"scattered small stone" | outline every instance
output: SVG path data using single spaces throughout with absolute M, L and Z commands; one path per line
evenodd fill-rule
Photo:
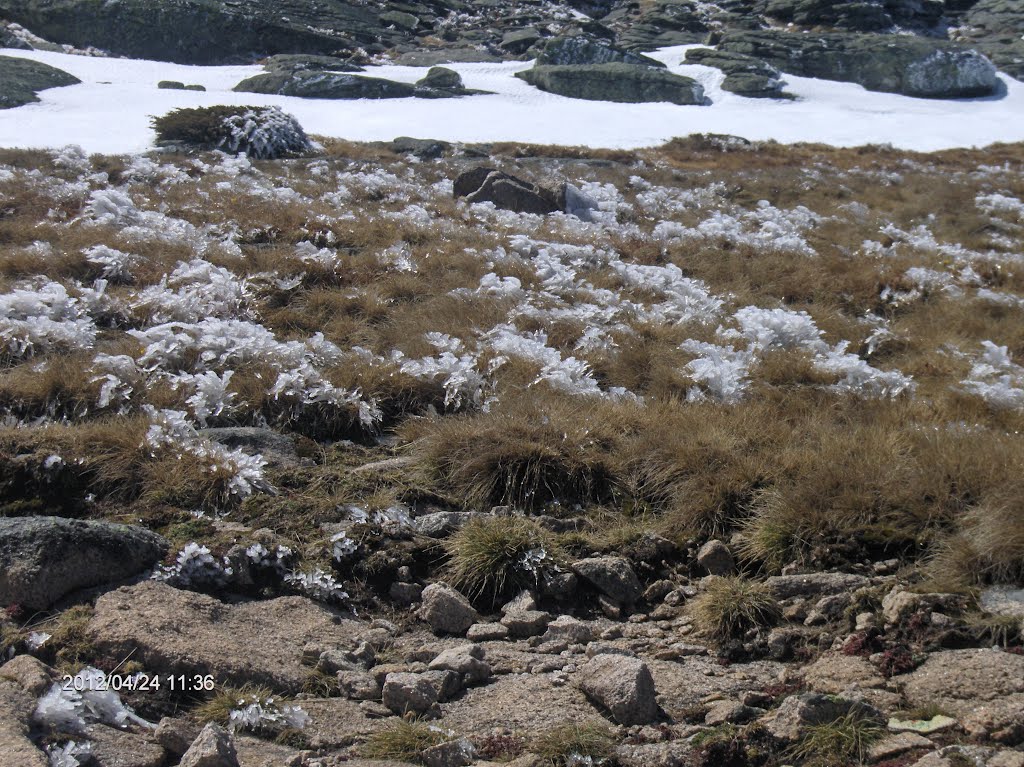
M 379 700 L 382 695 L 382 688 L 375 676 L 365 671 L 345 670 L 339 670 L 336 675 L 341 694 L 351 700 Z
M 461 738 L 424 749 L 420 754 L 420 758 L 426 767 L 465 767 L 473 763 L 476 757 L 475 749 L 472 743 L 466 738 Z
M 382 691 L 382 703 L 392 711 L 400 715 L 413 714 L 426 714 L 438 703 L 439 697 L 437 686 L 423 675 L 414 673 L 393 673 L 386 676 Z
M 238 767 L 239 763 L 234 743 L 231 734 L 221 726 L 211 722 L 205 726 L 199 735 L 182 757 L 179 767 Z
M 0 668 L 0 679 L 7 679 L 15 682 L 26 692 L 36 697 L 40 696 L 47 691 L 56 678 L 56 672 L 44 663 L 29 655 L 18 655 L 4 664 Z
M 647 724 L 656 720 L 658 709 L 654 680 L 646 664 L 638 659 L 615 655 L 604 654 L 593 657 L 579 672 L 580 688 L 589 699 L 608 711 L 616 722 L 623 725 Z
M 461 676 L 462 684 L 471 684 L 484 682 L 491 676 L 491 667 L 483 660 L 484 656 L 483 648 L 477 644 L 466 644 L 447 649 L 442 652 L 427 665 L 430 670 L 449 670 L 457 673 Z
M 697 563 L 710 575 L 725 576 L 733 573 L 735 569 L 735 563 L 731 552 L 726 544 L 719 540 L 710 540 L 701 547 L 697 555 Z
M 629 562 L 623 558 L 612 556 L 603 556 L 579 560 L 572 565 L 573 571 L 596 588 L 603 594 L 618 603 L 631 604 L 642 596 L 643 590 L 639 581 Z
M 549 613 L 536 610 L 514 610 L 505 614 L 501 620 L 502 624 L 508 628 L 510 636 L 514 638 L 525 638 L 539 635 L 544 632 L 552 617 Z
M 435 633 L 443 634 L 464 635 L 470 626 L 479 621 L 479 616 L 476 611 L 462 594 L 446 584 L 438 582 L 427 586 L 422 592 L 422 604 L 418 612 L 419 617 L 427 623 Z
M 185 753 L 196 740 L 199 735 L 199 728 L 187 719 L 165 717 L 160 720 L 154 733 L 154 738 L 159 745 L 174 756 L 179 757 Z
M 421 600 L 423 591 L 423 586 L 413 583 L 395 581 L 389 588 L 389 596 L 398 606 L 407 607 L 413 605 Z
M 509 629 L 504 625 L 500 623 L 474 623 L 467 631 L 466 638 L 473 642 L 492 641 L 497 641 L 505 639 L 509 636 Z
M 765 713 L 763 709 L 752 707 L 736 701 L 721 701 L 711 706 L 705 717 L 705 724 L 711 726 L 729 723 L 738 724 L 750 721 Z

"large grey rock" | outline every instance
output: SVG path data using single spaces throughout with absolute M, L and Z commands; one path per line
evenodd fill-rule
M 176 589 L 160 582 L 149 581 L 103 594 L 97 601 L 89 627 L 90 639 L 104 657 L 131 657 L 156 674 L 215 674 L 219 682 L 239 686 L 248 682 L 267 685 L 283 692 L 300 692 L 311 670 L 303 661 L 303 648 L 309 644 L 351 647 L 365 631 L 365 625 L 342 617 L 304 597 L 287 597 L 230 605 L 203 594 Z
M 31 50 L 32 46 L 5 27 L 0 26 L 0 48 L 27 50 Z
M 435 633 L 443 634 L 464 635 L 470 626 L 479 621 L 479 615 L 466 598 L 460 593 L 444 583 L 434 583 L 423 589 L 421 606 L 418 612 L 419 617 L 426 622 Z
M 647 725 L 656 719 L 658 711 L 654 681 L 646 664 L 639 659 L 615 654 L 600 654 L 591 659 L 579 672 L 579 686 L 586 696 L 599 706 L 608 711 L 616 722 L 623 725 Z
M 270 72 L 247 78 L 234 87 L 233 91 L 263 94 L 271 94 L 321 99 L 382 99 L 414 97 L 418 93 L 415 85 L 349 73 L 311 70 L 299 70 L 291 72 Z
M 612 556 L 603 556 L 579 560 L 572 565 L 572 571 L 599 590 L 602 594 L 619 603 L 628 604 L 635 602 L 643 594 L 643 589 L 631 565 L 624 558 Z
M 755 58 L 739 53 L 720 51 L 708 48 L 697 48 L 686 51 L 686 62 L 713 67 L 721 70 L 726 76 L 721 86 L 725 90 L 743 96 L 754 98 L 792 98 L 784 93 L 780 73 L 776 68 Z
M 7 56 L 0 56 L 0 109 L 12 108 L 39 101 L 38 92 L 51 88 L 72 85 L 80 83 L 79 79 L 61 70 L 41 62 Z
M 49 40 L 83 47 L 94 46 L 125 56 L 198 64 L 232 63 L 252 60 L 253 56 L 283 53 L 333 54 L 340 49 L 347 50 L 381 39 L 395 42 L 408 38 L 408 30 L 386 28 L 373 5 L 361 5 L 340 0 L 319 0 L 315 4 L 300 0 L 176 0 L 172 3 L 149 0 L 120 0 L 111 3 L 100 0 L 3 0 L 2 15 Z
M 278 54 L 267 58 L 263 63 L 264 68 L 270 73 L 292 73 L 300 71 L 319 71 L 352 72 L 362 71 L 362 67 L 338 57 L 309 54 Z
M 944 41 L 905 35 L 798 34 L 774 31 L 744 32 L 724 33 L 718 50 L 748 55 L 767 62 L 782 71 L 801 76 L 857 83 L 870 90 L 927 98 L 958 98 L 990 95 L 997 90 L 998 80 L 994 64 L 977 51 Z
M 683 105 L 701 105 L 706 102 L 702 86 L 693 79 L 649 67 L 623 63 L 609 63 L 592 65 L 568 65 L 562 66 L 540 65 L 514 75 L 541 90 L 571 98 L 625 103 L 666 102 Z
M 45 609 L 64 596 L 79 589 L 114 583 L 138 574 L 160 560 L 168 549 L 167 540 L 149 530 L 135 526 L 51 517 L 0 518 L 0 605 L 19 604 L 33 610 Z
M 582 65 L 603 64 L 617 62 L 659 68 L 664 68 L 665 64 L 649 57 L 621 49 L 604 40 L 584 35 L 554 38 L 548 41 L 536 59 L 537 65 Z
M 231 734 L 222 727 L 214 723 L 208 723 L 183 756 L 178 767 L 238 767 L 239 763 L 234 743 Z

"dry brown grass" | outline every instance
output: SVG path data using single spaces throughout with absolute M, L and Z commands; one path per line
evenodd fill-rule
M 584 353 L 575 348 L 587 325 L 571 318 L 551 322 L 517 311 L 515 299 L 472 294 L 486 272 L 517 277 L 528 290 L 542 283 L 529 257 L 488 264 L 489 252 L 509 245 L 510 229 L 443 196 L 355 186 L 342 204 L 322 196 L 337 190 L 336 172 L 383 170 L 412 175 L 421 190 L 464 169 L 466 161 L 412 164 L 379 146 L 327 140 L 322 158 L 256 164 L 257 169 L 310 198 L 283 202 L 218 184 L 225 177 L 188 167 L 191 181 L 162 188 L 159 202 L 146 181 L 129 178 L 124 158 L 91 158 L 142 205 L 224 233 L 237 226 L 241 257 L 215 245 L 203 257 L 244 277 L 271 271 L 302 281 L 290 290 L 257 279 L 251 314 L 283 340 L 304 340 L 318 331 L 345 350 L 357 344 L 385 357 L 396 349 L 413 359 L 437 353 L 423 334 L 441 331 L 474 346 L 481 333 L 502 323 L 547 334 L 549 346 L 586 360 L 602 387 L 623 386 L 647 399 L 645 405 L 571 397 L 538 382 L 539 364 L 512 358 L 489 377 L 499 401 L 489 412 L 448 413 L 442 381 L 413 378 L 395 363 L 348 361 L 323 372 L 333 384 L 373 397 L 416 463 L 408 476 L 352 481 L 345 461 L 326 447 L 315 468 L 281 476 L 282 496 L 248 501 L 241 512 L 252 522 L 286 528 L 295 539 L 314 541 L 337 503 L 428 496 L 473 509 L 506 503 L 533 510 L 581 508 L 598 521 L 612 547 L 642 527 L 679 539 L 741 533 L 746 564 L 772 571 L 827 544 L 847 542 L 871 557 L 938 555 L 936 563 L 969 584 L 1022 577 L 1020 524 L 1023 413 L 996 409 L 958 389 L 985 339 L 1007 347 L 1016 361 L 1024 359 L 1024 310 L 931 292 L 897 307 L 879 298 L 883 287 L 910 290 L 909 266 L 951 271 L 950 257 L 888 240 L 878 231 L 889 222 L 906 232 L 924 223 L 939 241 L 986 252 L 993 229 L 974 197 L 993 191 L 1024 198 L 1024 144 L 921 155 L 882 147 L 846 149 L 770 143 L 727 152 L 705 137 L 691 137 L 637 152 L 497 144 L 488 149 L 504 169 L 540 181 L 553 177 L 614 184 L 628 204 L 637 201 L 629 176 L 680 189 L 724 183 L 723 196 L 709 208 L 650 215 L 639 207 L 619 217 L 639 231 L 573 230 L 555 217 L 523 225 L 521 231 L 538 240 L 615 249 L 627 261 L 646 265 L 673 264 L 727 298 L 726 314 L 705 324 L 652 324 L 631 316 L 610 333 L 614 347 Z M 163 510 L 213 502 L 224 480 L 186 462 L 151 458 L 138 449 L 146 424 L 141 418 L 107 419 L 93 410 L 98 386 L 86 371 L 95 351 L 138 354 L 123 332 L 148 320 L 130 309 L 102 331 L 96 349 L 72 356 L 53 353 L 0 369 L 0 414 L 29 419 L 44 415 L 69 423 L 0 433 L 7 503 L 43 486 L 32 476 L 50 454 L 60 454 L 71 466 L 56 487 L 72 499 L 96 493 L 104 513 L 123 514 L 126 505 L 148 502 Z M 770 351 L 752 365 L 749 396 L 734 406 L 687 402 L 685 339 L 716 341 L 717 324 L 744 305 L 808 311 L 830 345 L 848 340 L 850 350 L 866 356 L 867 314 L 887 320 L 894 335 L 867 358 L 873 365 L 913 375 L 916 397 L 881 403 L 830 392 L 834 377 L 818 371 L 806 351 Z M 80 217 L 86 194 L 54 191 L 20 177 L 0 184 L 0 289 L 41 273 L 68 285 L 100 276 L 82 252 L 100 243 L 141 255 L 132 284 L 111 286 L 113 296 L 126 300 L 196 254 L 188 243 L 157 240 L 129 248 L 116 227 L 62 223 Z M 665 243 L 648 236 L 659 217 L 694 226 L 712 210 L 749 211 L 763 198 L 779 208 L 808 207 L 823 219 L 804 234 L 817 256 L 782 253 L 719 241 Z M 273 368 L 252 366 L 234 372 L 238 410 L 222 423 L 268 423 L 327 443 L 342 438 L 368 441 L 352 410 L 304 408 L 268 397 Z M 992 258 L 971 261 L 984 286 L 1018 295 L 1024 292 L 1024 272 Z M 50 153 L 1 150 L 0 162 L 69 182 L 76 173 L 56 166 Z M 158 384 L 133 395 L 132 405 L 183 408 L 186 394 Z M 609 268 L 585 273 L 592 285 L 650 302 L 647 286 L 626 288 Z M 294 252 L 300 241 L 335 250 L 339 267 L 303 263 Z M 415 273 L 390 268 L 381 254 L 399 244 L 417 264 Z M 428 226 L 392 216 L 412 201 L 429 209 Z M 96 513 L 44 489 L 44 503 L 75 513 Z M 44 261 L 26 248 L 36 241 L 51 245 L 54 254 Z M 886 242 L 882 256 L 864 255 L 863 240 Z M 977 167 L 1005 165 L 1009 171 L 977 174 Z

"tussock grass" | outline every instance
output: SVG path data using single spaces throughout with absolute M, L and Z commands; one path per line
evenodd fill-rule
M 724 641 L 742 636 L 748 629 L 766 627 L 775 623 L 781 615 L 779 606 L 762 583 L 739 577 L 720 577 L 712 580 L 693 604 L 692 612 L 699 630 L 706 636 L 717 641 Z
M 885 726 L 854 711 L 830 723 L 810 726 L 800 741 L 791 749 L 789 756 L 799 763 L 814 767 L 831 767 L 852 762 L 863 763 L 871 745 L 886 733 Z
M 538 587 L 541 573 L 523 563 L 529 552 L 544 551 L 552 563 L 561 560 L 560 547 L 552 535 L 530 519 L 522 517 L 484 517 L 471 520 L 444 543 L 449 559 L 446 569 L 446 576 L 452 584 L 476 602 L 493 605 L 523 589 L 534 589 Z
M 399 719 L 393 724 L 372 734 L 362 745 L 359 750 L 362 756 L 369 759 L 396 760 L 421 764 L 423 751 L 451 740 L 450 736 L 439 727 L 430 725 L 422 721 Z
M 562 767 L 573 764 L 574 758 L 589 758 L 596 762 L 609 758 L 612 754 L 615 743 L 609 727 L 602 722 L 584 722 L 559 726 L 540 734 L 528 745 L 528 749 L 543 759 L 550 767 Z
M 419 463 L 434 481 L 454 494 L 479 507 L 509 504 L 521 509 L 539 509 L 550 503 L 599 503 L 611 498 L 614 492 L 614 469 L 609 458 L 609 447 L 620 440 L 622 419 L 608 420 L 616 416 L 616 409 L 559 396 L 541 396 L 541 402 L 526 400 L 502 406 L 491 412 L 414 424 L 407 434 L 415 439 L 413 450 Z
M 246 684 L 240 687 L 225 685 L 217 687 L 211 697 L 201 703 L 192 710 L 192 714 L 203 724 L 212 722 L 226 727 L 230 720 L 231 711 L 239 707 L 239 701 L 243 699 L 250 700 L 264 700 L 271 697 L 280 700 L 269 687 L 252 684 Z

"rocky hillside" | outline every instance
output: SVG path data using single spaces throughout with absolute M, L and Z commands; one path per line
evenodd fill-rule
M 312 144 L 287 117 L 271 110 L 275 130 L 288 130 L 287 159 L 264 159 L 275 146 L 255 132 L 226 152 L 195 149 L 211 124 L 178 116 L 160 127 L 176 144 L 150 156 L 89 157 L 79 150 L 0 152 L 0 412 L 0 764 L 22 767 L 301 767 L 405 765 L 847 767 L 1020 767 L 1024 762 L 1024 550 L 1020 468 L 1024 459 L 1024 278 L 1024 152 L 1019 145 L 935 154 L 763 144 L 705 135 L 634 153 L 402 140 L 382 145 Z
M 581 35 L 627 51 L 645 51 L 672 45 L 733 40 L 755 32 L 758 43 L 744 47 L 757 63 L 794 74 L 857 82 L 874 89 L 882 75 L 863 73 L 866 64 L 897 78 L 880 89 L 935 98 L 994 93 L 994 80 L 985 78 L 980 52 L 1012 77 L 1024 73 L 1023 13 L 1013 0 L 950 1 L 932 0 L 878 0 L 838 2 L 811 0 L 731 0 L 719 3 L 667 2 L 606 2 L 567 4 L 545 1 L 525 5 L 507 0 L 400 3 L 285 0 L 268 4 L 262 0 L 177 0 L 170 4 L 146 0 L 2 0 L 0 17 L 20 26 L 3 33 L 18 45 L 34 38 L 23 30 L 53 42 L 125 56 L 199 64 L 247 62 L 276 54 L 332 55 L 357 66 L 375 57 L 416 65 L 431 65 L 448 61 L 491 61 L 541 56 L 550 40 Z M 958 85 L 913 86 L 901 81 L 915 78 L 914 66 L 939 56 Z M 608 62 L 581 55 L 568 64 L 600 64 Z M 807 45 L 822 53 L 802 67 Z

